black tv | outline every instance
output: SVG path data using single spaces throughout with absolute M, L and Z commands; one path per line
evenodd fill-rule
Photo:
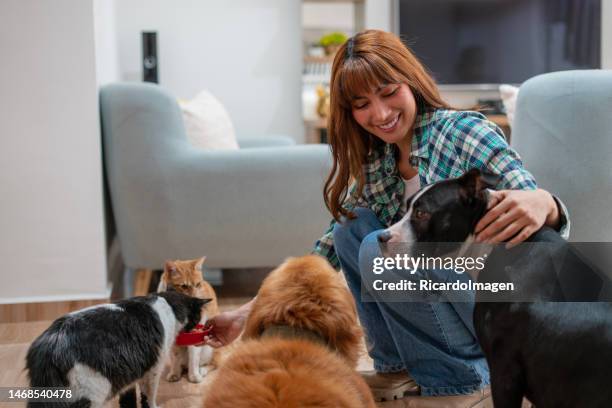
M 481 84 L 520 83 L 537 74 L 561 70 L 601 68 L 601 0 L 397 0 L 399 34 L 431 72 L 439 84 Z

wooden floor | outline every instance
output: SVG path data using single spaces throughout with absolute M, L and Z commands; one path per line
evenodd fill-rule
M 10 323 L 0 324 L 0 387 L 27 387 L 27 378 L 24 369 L 25 356 L 30 343 L 43 331 L 50 325 L 51 321 L 40 321 L 36 322 Z M 212 381 L 217 372 L 213 371 L 207 375 L 201 384 L 192 384 L 183 377 L 180 382 L 172 383 L 167 382 L 162 378 L 158 395 L 158 402 L 165 408 L 180 408 L 201 406 L 200 402 L 205 394 L 207 385 Z M 219 297 L 219 307 L 221 311 L 232 310 L 252 299 L 257 289 L 257 285 L 241 285 L 233 281 L 231 285 L 227 285 L 225 289 L 217 290 Z M 363 357 L 359 365 L 359 370 L 367 370 L 372 368 L 372 364 L 366 352 L 364 347 Z M 0 407 L 13 408 L 25 406 L 25 404 L 0 402 Z M 237 343 L 219 350 L 222 358 L 238 345 Z M 106 407 L 118 407 L 117 401 L 111 401 Z

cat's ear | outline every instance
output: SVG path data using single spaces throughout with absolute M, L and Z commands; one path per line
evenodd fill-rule
M 209 302 L 210 302 L 213 300 L 208 298 L 201 299 L 203 298 L 194 298 L 198 304 L 201 306 L 199 307 L 203 306 Z
M 196 263 L 195 265 L 195 269 L 200 271 L 201 273 L 203 266 L 204 261 L 205 263 L 206 257 L 207 256 L 202 256 L 204 257 L 199 258 Z
M 194 298 L 195 306 L 200 309 L 205 305 L 213 300 L 210 298 Z
M 167 277 L 168 278 L 177 273 L 178 273 L 176 266 L 176 265 L 173 261 L 169 261 L 169 260 L 165 262 L 164 267 L 164 273 Z
M 166 279 L 166 273 L 162 274 L 160 281 L 158 285 L 157 291 L 158 293 L 167 291 L 167 287 L 168 285 Z

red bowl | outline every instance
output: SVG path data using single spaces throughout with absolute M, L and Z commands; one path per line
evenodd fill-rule
M 213 326 L 205 326 L 201 324 L 197 324 L 193 330 L 189 332 L 181 332 L 176 338 L 176 342 L 175 342 L 177 346 L 189 346 L 197 344 L 202 343 L 205 336 L 211 333 Z

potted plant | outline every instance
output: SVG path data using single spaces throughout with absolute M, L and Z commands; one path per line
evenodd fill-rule
M 333 32 L 325 35 L 319 40 L 320 45 L 324 47 L 325 51 L 328 56 L 333 56 L 341 45 L 348 39 L 347 35 L 341 32 Z

